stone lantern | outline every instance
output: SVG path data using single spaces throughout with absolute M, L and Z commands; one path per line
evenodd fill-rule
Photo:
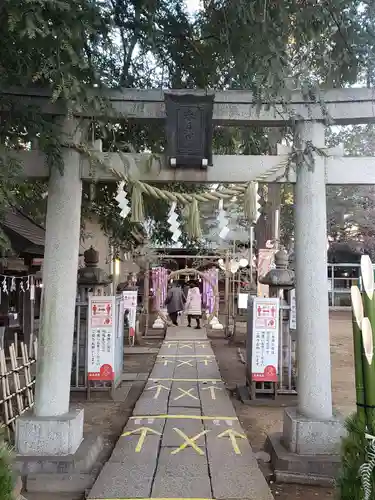
M 99 257 L 99 253 L 92 246 L 84 252 L 84 261 L 85 267 L 78 270 L 78 299 L 83 302 L 88 300 L 89 295 L 103 296 L 111 294 L 108 286 L 113 282 L 105 271 L 98 267 Z
M 280 300 L 280 308 L 282 312 L 280 323 L 281 330 L 280 334 L 282 346 L 282 366 L 284 374 L 295 373 L 295 353 L 292 344 L 296 339 L 289 327 L 290 309 L 287 301 L 284 296 L 284 291 L 289 291 L 295 287 L 295 272 L 288 268 L 289 260 L 288 254 L 283 248 L 275 253 L 275 268 L 271 269 L 264 277 L 259 280 L 261 283 L 269 286 L 269 297 L 278 297 Z
M 78 289 L 76 307 L 76 317 L 74 335 L 72 363 L 71 382 L 71 387 L 73 390 L 85 386 L 86 382 L 85 370 L 87 355 L 87 325 L 88 303 L 90 295 L 101 296 L 110 295 L 110 288 L 109 286 L 112 282 L 111 278 L 103 270 L 98 267 L 99 258 L 99 254 L 92 246 L 84 252 L 84 267 L 79 269 L 77 281 Z
M 288 268 L 289 260 L 287 252 L 283 249 L 277 251 L 274 257 L 275 261 L 275 268 L 271 269 L 264 277 L 259 280 L 261 284 L 269 285 L 269 293 L 270 297 L 280 297 L 280 290 L 289 290 L 295 287 L 295 278 L 294 271 Z
M 288 268 L 289 260 L 288 254 L 284 249 L 280 249 L 274 256 L 275 262 L 275 267 L 268 272 L 264 277 L 259 280 L 261 284 L 269 285 L 269 297 L 279 297 L 281 307 L 287 305 L 285 298 L 281 293 L 286 290 L 287 291 L 293 289 L 295 286 L 295 272 Z M 289 315 L 286 309 L 283 315 L 284 320 L 288 319 Z

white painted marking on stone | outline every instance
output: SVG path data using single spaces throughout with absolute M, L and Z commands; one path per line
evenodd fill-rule
M 203 362 L 205 366 L 208 366 L 208 363 L 210 363 L 213 361 L 210 359 L 201 359 L 203 360 L 199 360 L 197 361 Z
M 198 397 L 194 396 L 196 395 L 191 394 L 191 391 L 195 390 L 193 389 L 195 388 L 191 388 L 187 390 L 181 389 L 183 388 L 178 388 L 178 390 L 182 393 L 174 399 L 175 401 L 180 399 L 185 396 L 189 396 L 190 397 L 193 399 L 198 400 Z
M 181 366 L 185 365 L 193 367 L 193 365 L 191 363 L 192 360 L 181 360 L 179 364 L 178 363 L 177 367 L 181 367 Z
M 156 389 L 155 395 L 154 395 L 153 399 L 158 399 L 159 396 L 162 391 L 162 389 L 167 390 L 165 391 L 169 392 L 170 388 L 165 386 L 161 384 L 157 384 L 159 385 L 152 386 L 146 389 L 147 390 L 151 390 Z
M 172 363 L 175 361 L 168 359 L 160 359 L 162 360 L 157 360 L 157 363 L 161 363 L 165 366 L 166 366 L 170 363 Z
M 216 400 L 216 395 L 215 390 L 222 390 L 222 389 L 214 385 L 212 386 L 206 387 L 201 390 L 209 390 L 211 395 L 212 400 Z
M 186 348 L 193 349 L 192 345 L 190 344 L 182 344 L 184 345 L 179 345 L 179 348 Z

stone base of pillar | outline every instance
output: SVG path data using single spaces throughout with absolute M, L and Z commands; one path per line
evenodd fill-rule
M 21 416 L 16 422 L 16 451 L 19 455 L 32 456 L 60 456 L 73 455 L 81 444 L 83 439 L 83 431 L 84 413 L 82 409 L 73 409 L 66 414 L 56 417 L 37 417 L 30 411 Z
M 36 493 L 68 493 L 81 496 L 87 489 L 91 488 L 97 475 L 97 466 L 100 461 L 104 446 L 103 437 L 92 433 L 83 435 L 83 410 L 73 410 L 66 415 L 54 418 L 46 417 L 36 417 L 30 413 L 24 415 L 17 421 L 16 434 L 16 455 L 13 467 L 23 478 L 26 491 Z
M 333 419 L 325 420 L 309 419 L 299 414 L 296 408 L 287 408 L 284 413 L 283 433 L 273 434 L 267 437 L 266 450 L 271 456 L 271 460 L 277 482 L 308 484 L 327 486 L 333 484 L 340 466 L 340 451 L 341 439 L 345 433 L 342 418 L 338 415 L 334 415 Z

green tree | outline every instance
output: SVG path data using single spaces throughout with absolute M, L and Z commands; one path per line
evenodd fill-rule
M 0 35 L 0 84 L 2 89 L 15 85 L 24 88 L 43 86 L 52 90 L 54 100 L 96 107 L 107 105 L 93 96 L 92 88 L 125 86 L 140 88 L 161 87 L 239 88 L 252 89 L 259 98 L 272 98 L 281 91 L 288 100 L 287 78 L 297 77 L 306 91 L 312 91 L 315 84 L 334 86 L 348 85 L 361 80 L 371 84 L 374 70 L 374 3 L 355 0 L 325 0 L 321 2 L 294 0 L 281 2 L 218 0 L 203 3 L 205 8 L 194 18 L 190 18 L 181 0 L 100 0 L 74 0 L 67 2 L 60 0 L 5 0 L 0 9 L 2 28 Z M 37 137 L 51 167 L 60 167 L 58 133 L 55 124 L 42 115 L 37 106 L 23 100 L 13 101 L 3 90 L 0 100 L 2 115 L 0 126 L 0 144 L 2 148 L 0 171 L 0 208 L 20 197 L 17 181 L 17 167 L 6 152 L 15 148 L 25 148 L 32 138 Z M 162 152 L 164 148 L 164 138 L 161 131 L 146 125 L 135 125 L 124 119 L 113 125 L 97 124 L 96 137 L 106 130 L 113 151 L 117 145 L 131 144 L 130 150 Z M 267 153 L 269 148 L 267 131 L 253 129 L 241 130 L 222 127 L 216 131 L 215 150 L 220 151 Z M 153 201 L 147 201 L 158 221 L 156 228 L 164 227 L 166 208 L 159 204 L 160 212 L 154 212 Z M 102 217 L 111 218 L 104 206 Z M 114 189 L 107 189 L 103 196 L 110 196 Z
M 338 241 L 354 240 L 362 241 L 366 250 L 373 254 L 375 249 L 374 239 L 375 235 L 375 188 L 371 185 L 357 185 L 353 186 L 327 186 L 327 211 L 328 233 L 331 238 Z M 348 127 L 344 127 L 331 131 L 328 135 L 328 144 L 335 146 L 342 143 L 344 149 L 344 154 L 350 156 L 375 156 L 375 125 L 356 125 Z
M 54 101 L 60 100 L 64 103 L 90 103 L 94 102 L 86 90 L 88 85 L 101 84 L 92 61 L 96 57 L 99 61 L 108 41 L 111 27 L 110 18 L 104 13 L 99 4 L 90 0 L 74 0 L 67 2 L 56 0 L 46 0 L 42 2 L 38 0 L 6 0 L 1 3 L 0 12 L 0 20 L 2 27 L 0 35 L 0 87 L 2 91 L 0 95 L 1 120 L 0 125 L 0 215 L 8 205 L 16 203 L 20 197 L 23 202 L 27 189 L 19 187 L 18 173 L 21 166 L 11 157 L 12 150 L 25 149 L 33 140 L 38 139 L 39 146 L 46 154 L 47 161 L 50 167 L 62 168 L 57 125 L 50 119 L 44 116 L 36 103 L 19 96 L 12 100 L 5 90 L 12 87 L 29 90 L 36 86 L 47 87 L 51 90 Z M 35 186 L 31 186 L 28 196 L 32 194 Z M 5 238 L 0 236 L 1 241 L 5 244 Z

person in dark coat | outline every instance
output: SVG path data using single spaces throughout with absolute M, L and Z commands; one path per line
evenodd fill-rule
M 170 288 L 169 288 L 165 302 L 169 316 L 172 322 L 176 326 L 178 326 L 178 313 L 184 310 L 184 306 L 186 299 L 181 288 L 178 284 L 173 282 Z

